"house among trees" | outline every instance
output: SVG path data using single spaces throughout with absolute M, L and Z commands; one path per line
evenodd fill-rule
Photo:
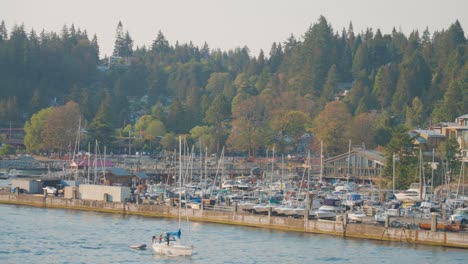
M 422 151 L 426 152 L 430 152 L 438 146 L 441 142 L 445 140 L 446 137 L 442 134 L 436 131 L 432 130 L 421 129 L 417 129 L 409 132 L 410 136 L 415 137 L 414 141 L 414 145 L 422 147 Z
M 453 136 L 456 138 L 460 148 L 461 157 L 464 161 L 468 161 L 468 114 L 455 118 L 455 122 L 441 122 L 437 124 L 430 127 L 429 129 L 442 135 L 446 138 Z

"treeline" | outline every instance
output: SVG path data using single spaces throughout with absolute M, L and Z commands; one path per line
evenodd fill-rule
M 44 134 L 68 139 L 53 143 L 31 141 L 25 145 L 32 151 L 54 150 L 63 151 L 69 149 L 76 136 L 79 122 L 87 132 L 82 144 L 99 141 L 115 152 L 124 151 L 130 138 L 133 150 L 153 152 L 163 149 L 174 149 L 176 134 L 189 134 L 191 142 L 200 142 L 212 152 L 219 152 L 224 145 L 230 151 L 258 155 L 275 146 L 276 151 L 284 153 L 297 152 L 305 132 L 312 132 L 317 141 L 324 141 L 324 151 L 329 155 L 347 152 L 349 139 L 356 144 L 364 144 L 368 148 L 387 145 L 392 137 L 392 128 L 401 125 L 416 128 L 443 121 L 452 121 L 458 116 L 468 113 L 468 43 L 460 23 L 456 20 L 448 29 L 431 33 L 427 28 L 424 32 L 413 31 L 409 36 L 395 30 L 388 34 L 370 28 L 362 32 L 354 32 L 352 24 L 346 29 L 336 32 L 323 16 L 300 37 L 293 36 L 280 43 L 273 43 L 268 55 L 262 51 L 256 56 L 251 56 L 248 47 L 225 51 L 210 49 L 206 42 L 202 47 L 176 42 L 171 45 L 162 32 L 158 33 L 150 47 L 134 47 L 131 35 L 120 22 L 117 27 L 114 54 L 124 58 L 127 63 L 111 65 L 106 71 L 97 70 L 109 59 L 99 60 L 98 36 L 88 37 L 86 30 L 76 29 L 74 25 L 64 26 L 61 33 L 25 31 L 24 26 L 15 25 L 9 34 L 3 21 L 0 26 L 0 122 L 4 127 L 11 123 L 30 129 L 37 126 L 35 139 L 44 140 Z M 79 115 L 53 114 L 56 120 L 74 120 L 66 123 L 74 126 L 59 133 L 50 131 L 56 126 L 63 128 L 63 124 L 46 121 L 51 112 L 47 107 L 54 107 L 55 111 L 78 111 Z M 75 136 L 64 137 L 62 133 L 71 133 Z

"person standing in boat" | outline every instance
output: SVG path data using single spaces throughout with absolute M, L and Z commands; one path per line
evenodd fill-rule
M 169 246 L 170 240 L 170 234 L 168 231 L 166 234 L 167 245 Z

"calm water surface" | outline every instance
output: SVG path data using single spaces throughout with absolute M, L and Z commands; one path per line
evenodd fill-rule
M 189 234 L 195 247 L 193 256 L 188 258 L 170 258 L 153 255 L 150 247 L 145 250 L 136 250 L 128 247 L 132 244 L 146 243 L 149 247 L 151 240 L 151 236 L 165 231 L 177 229 L 177 220 L 163 219 L 57 209 L 48 209 L 9 205 L 0 205 L 0 263 L 159 263 L 393 263 L 468 263 L 468 250 L 444 248 L 352 239 L 345 239 L 323 235 L 295 233 L 252 228 L 191 222 L 190 229 L 186 222 L 182 223 L 183 237 L 188 238 Z

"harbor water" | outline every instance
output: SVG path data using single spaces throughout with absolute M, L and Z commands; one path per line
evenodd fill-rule
M 190 239 L 194 246 L 194 254 L 190 257 L 165 257 L 154 255 L 150 246 L 152 236 L 167 231 L 177 231 L 178 221 L 173 219 L 154 218 L 58 209 L 50 209 L 11 205 L 0 205 L 0 263 L 214 263 L 445 263 L 466 263 L 468 256 L 468 250 L 430 246 L 402 244 L 398 243 L 343 238 L 324 235 L 277 231 L 255 228 L 192 222 L 188 224 L 185 220 L 181 223 L 183 239 Z M 147 250 L 135 250 L 128 246 L 143 243 L 148 245 Z

